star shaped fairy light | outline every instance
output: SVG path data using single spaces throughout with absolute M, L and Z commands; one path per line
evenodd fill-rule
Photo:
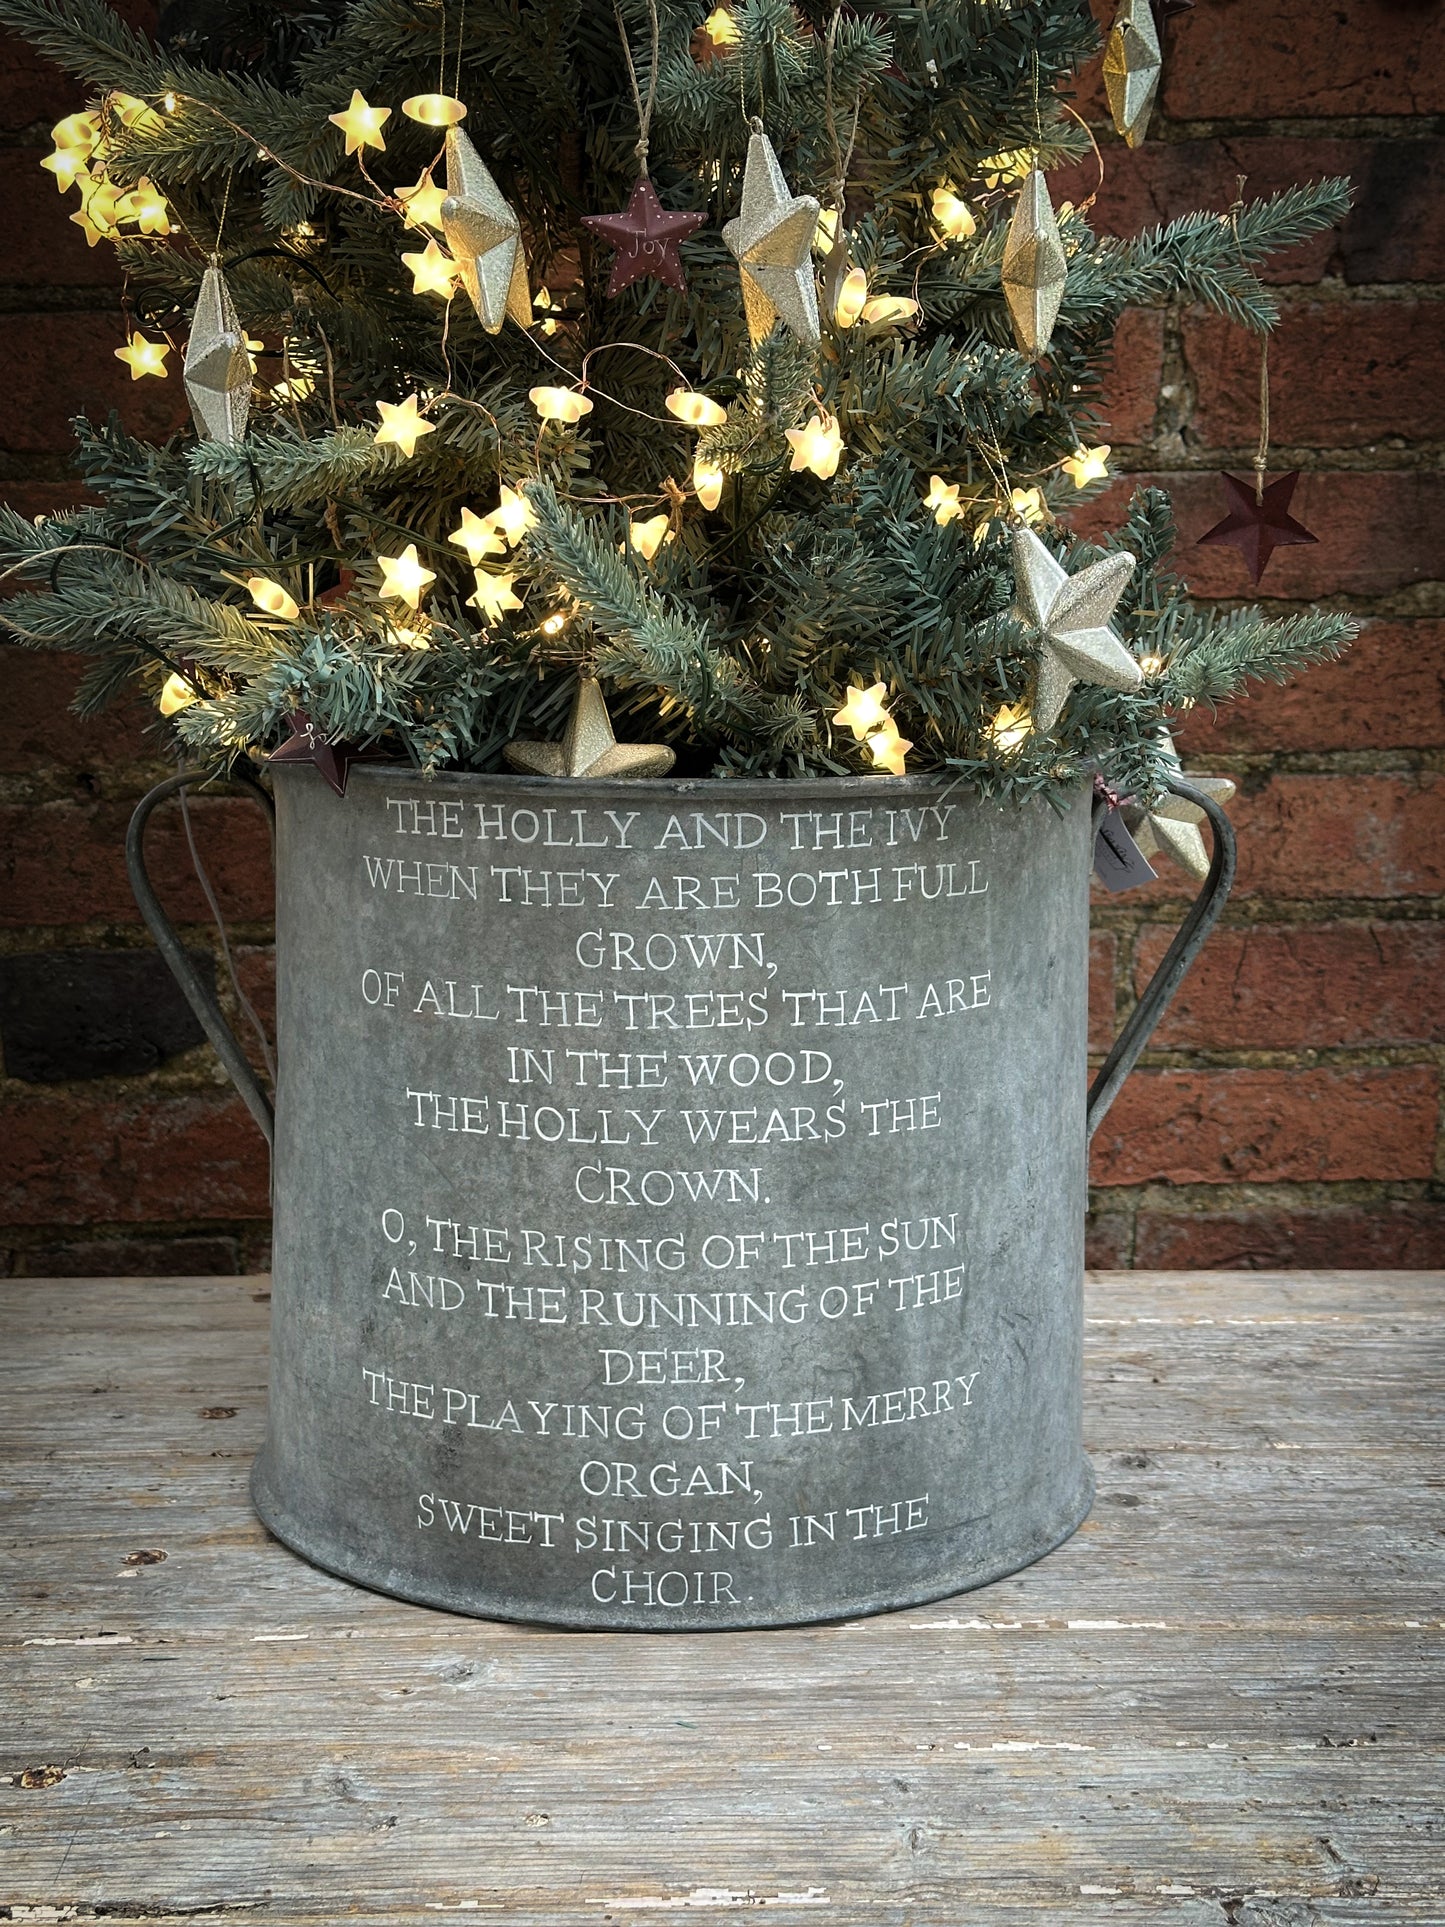
M 464 549 L 472 566 L 476 569 L 487 557 L 503 553 L 507 545 L 491 518 L 478 517 L 470 507 L 462 507 L 460 526 L 449 533 L 447 540 Z
M 850 729 L 856 741 L 862 741 L 890 720 L 886 706 L 886 685 L 879 680 L 866 689 L 855 685 L 848 687 L 843 705 L 831 718 L 834 727 Z
M 1139 664 L 1107 623 L 1135 566 L 1135 557 L 1124 552 L 1106 556 L 1070 576 L 1033 531 L 1023 526 L 1012 531 L 1013 559 L 1019 613 L 1037 635 L 1040 647 L 1037 693 L 1033 710 L 1035 727 L 1042 731 L 1052 729 L 1076 680 L 1124 691 L 1138 687 L 1144 676 Z
M 812 196 L 793 196 L 761 123 L 755 123 L 745 167 L 740 215 L 723 228 L 724 241 L 739 263 L 746 318 L 751 339 L 756 343 L 766 337 L 780 317 L 796 337 L 811 346 L 819 343 L 820 326 L 810 250 L 820 214 L 820 203 Z
M 669 514 L 663 512 L 649 518 L 633 520 L 629 523 L 628 544 L 650 562 L 664 543 L 673 539 Z
M 617 250 L 606 291 L 608 298 L 616 295 L 648 275 L 678 292 L 685 292 L 686 282 L 678 244 L 706 222 L 705 214 L 669 211 L 662 206 L 651 180 L 643 173 L 634 186 L 627 207 L 616 214 L 584 216 L 581 223 L 604 238 Z
M 677 389 L 668 393 L 664 399 L 664 406 L 683 423 L 695 427 L 710 427 L 722 425 L 727 419 L 726 410 L 706 395 L 693 390 Z
M 391 114 L 391 108 L 370 106 L 358 89 L 354 89 L 351 100 L 346 110 L 328 116 L 328 120 L 342 131 L 345 137 L 345 152 L 349 156 L 369 147 L 384 152 L 385 142 L 380 129 Z
M 77 179 L 88 174 L 88 152 L 80 149 L 57 146 L 53 152 L 38 163 L 42 169 L 53 172 L 59 189 L 63 193 L 75 184 Z
M 478 568 L 475 573 L 475 592 L 468 600 L 469 604 L 478 608 L 488 621 L 497 621 L 504 612 L 522 609 L 522 602 L 514 592 L 515 574 L 511 572 L 495 575 Z
M 435 431 L 435 425 L 420 416 L 418 396 L 412 395 L 400 404 L 377 402 L 377 409 L 382 424 L 375 433 L 376 445 L 396 445 L 407 459 L 413 456 L 418 439 Z
M 511 767 L 525 773 L 553 777 L 640 777 L 666 774 L 675 761 L 674 751 L 665 744 L 620 744 L 616 741 L 600 686 L 594 678 L 581 677 L 563 741 L 555 745 L 522 739 L 506 744 L 503 754 Z
M 1111 450 L 1110 445 L 1105 444 L 1092 448 L 1079 447 L 1074 454 L 1060 462 L 1060 467 L 1071 479 L 1076 489 L 1082 490 L 1093 482 L 1107 480 L 1109 476 L 1108 460 Z
M 946 526 L 963 512 L 959 501 L 960 483 L 946 484 L 941 476 L 935 474 L 930 477 L 930 488 L 923 505 L 930 510 L 939 526 Z
M 816 411 L 801 428 L 791 428 L 784 431 L 791 449 L 790 472 L 810 471 L 821 480 L 830 479 L 836 473 L 843 448 L 842 436 L 837 420 L 830 415 Z
M 900 777 L 905 773 L 907 752 L 914 746 L 910 740 L 903 738 L 890 717 L 882 726 L 867 737 L 867 743 L 875 769 L 883 770 Z
M 379 594 L 382 599 L 398 599 L 406 602 L 412 610 L 418 609 L 423 595 L 437 574 L 420 564 L 416 543 L 410 543 L 398 557 L 376 556 L 383 579 Z
M 515 544 L 532 525 L 535 518 L 525 494 L 501 483 L 499 507 L 486 518 L 501 534 L 508 545 Z
M 403 253 L 401 259 L 413 276 L 413 294 L 418 296 L 432 294 L 449 301 L 452 296 L 459 271 L 456 263 L 439 248 L 435 240 L 428 238 L 424 251 Z
M 486 331 L 497 334 L 508 316 L 523 329 L 532 326 L 533 316 L 526 260 L 518 218 L 467 135 L 459 127 L 450 127 L 446 135 L 447 192 L 440 211 L 443 232 L 468 295 Z
M 396 190 L 396 196 L 404 205 L 403 223 L 406 228 L 429 227 L 440 230 L 442 226 L 442 207 L 446 197 L 446 190 L 433 182 L 431 169 L 427 168 L 413 186 Z
M 142 177 L 135 187 L 121 198 L 117 206 L 117 219 L 135 224 L 143 235 L 166 235 L 171 233 L 168 203 L 165 197 L 147 177 Z
M 165 359 L 170 352 L 169 343 L 148 341 L 141 333 L 133 332 L 126 346 L 114 351 L 116 358 L 127 364 L 133 381 L 145 376 L 166 377 Z
M 1236 547 L 1244 558 L 1254 581 L 1258 583 L 1276 547 L 1315 543 L 1318 539 L 1288 512 L 1300 472 L 1294 470 L 1264 487 L 1260 496 L 1253 485 L 1226 473 L 1221 475 L 1230 513 L 1200 538 L 1200 545 L 1227 545 Z
M 1121 810 L 1127 827 L 1145 858 L 1163 851 L 1196 880 L 1203 881 L 1210 872 L 1210 855 L 1200 828 L 1206 820 L 1206 812 L 1188 799 L 1166 790 L 1158 799 L 1147 806 L 1127 801 Z M 1235 794 L 1235 784 L 1229 778 L 1190 774 L 1184 780 L 1222 806 Z M 1160 745 L 1166 761 L 1175 773 L 1183 775 L 1175 746 L 1168 732 L 1162 732 Z

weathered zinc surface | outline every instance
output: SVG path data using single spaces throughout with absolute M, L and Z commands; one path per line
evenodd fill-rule
M 249 1506 L 245 1478 L 263 1427 L 265 1280 L 13 1282 L 0 1286 L 0 1435 L 7 1516 L 0 1659 L 0 1918 L 335 1922 L 414 1927 L 452 1915 L 494 1927 L 620 1927 L 664 1915 L 724 1927 L 756 1911 L 780 1927 L 1063 1927 L 1419 1927 L 1442 1920 L 1438 1503 L 1439 1274 L 1106 1275 L 1086 1292 L 1086 1436 L 1099 1473 L 1099 1504 L 1073 1540 L 1026 1572 L 951 1602 L 827 1626 L 709 1635 L 558 1634 L 412 1607 L 322 1575 L 266 1536 Z
M 572 1626 L 718 1629 L 821 1619 L 938 1597 L 1017 1569 L 1074 1530 L 1091 1498 L 1079 1419 L 1090 800 L 1005 807 L 933 781 L 563 783 L 357 768 L 343 800 L 299 766 L 279 773 L 276 1229 L 271 1418 L 254 1494 L 275 1533 L 328 1569 L 425 1603 Z

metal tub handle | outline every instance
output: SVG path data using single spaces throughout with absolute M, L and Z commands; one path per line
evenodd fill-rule
M 130 821 L 126 842 L 126 862 L 133 893 L 147 928 L 268 1145 L 273 1144 L 274 1118 L 273 1106 L 207 985 L 203 982 L 153 889 L 145 863 L 144 842 L 148 822 L 157 805 L 193 785 L 203 784 L 226 772 L 219 768 L 201 772 L 184 772 L 160 782 L 139 801 Z M 243 783 L 274 825 L 274 804 L 256 777 L 239 765 L 228 773 Z
M 1182 778 L 1166 778 L 1166 788 L 1203 810 L 1214 834 L 1210 871 L 1176 936 L 1094 1079 L 1087 1098 L 1087 1132 L 1090 1140 L 1147 1044 L 1184 977 L 1222 913 L 1234 881 L 1237 857 L 1236 838 L 1228 818 L 1219 804 Z M 1095 809 L 1095 832 L 1108 805 L 1100 803 Z

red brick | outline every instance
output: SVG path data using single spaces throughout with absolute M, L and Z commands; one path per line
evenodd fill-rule
M 78 476 L 74 479 L 58 482 L 35 481 L 19 478 L 0 481 L 0 502 L 31 519 L 40 514 L 53 514 L 87 501 L 92 502 L 98 499 L 83 487 Z M 0 586 L 0 598 L 11 592 L 15 586 L 13 579 Z
M 1431 1269 L 1445 1266 L 1445 1205 L 1428 1201 L 1381 1201 L 1376 1204 L 1208 1213 L 1139 1212 L 1134 1262 L 1144 1268 L 1290 1269 L 1352 1268 Z
M 2 280 L 11 287 L 100 287 L 118 290 L 122 280 L 114 246 L 104 242 L 89 248 L 80 227 L 69 218 L 80 208 L 80 195 L 73 189 L 62 195 L 56 190 L 55 177 L 38 165 L 48 149 L 38 147 L 0 150 L 0 204 L 6 208 L 6 247 Z
M 126 429 L 145 439 L 163 441 L 185 420 L 186 407 L 177 351 L 171 352 L 169 377 L 135 380 L 113 352 L 126 342 L 125 328 L 119 313 L 0 314 L 0 362 L 7 370 L 9 405 L 0 437 L 11 454 L 67 452 L 74 446 L 70 420 L 78 414 L 101 422 L 114 407 Z
M 230 1236 L 185 1236 L 85 1239 L 24 1247 L 16 1251 L 12 1275 L 20 1277 L 164 1277 L 234 1274 L 241 1270 L 239 1242 Z
M 1281 447 L 1353 447 L 1393 437 L 1425 441 L 1445 434 L 1445 383 L 1420 380 L 1420 345 L 1445 330 L 1445 304 L 1390 301 L 1311 301 L 1286 305 L 1269 347 L 1272 437 Z M 1189 433 L 1196 442 L 1209 448 L 1252 448 L 1258 433 L 1258 342 L 1219 316 L 1192 313 L 1183 322 L 1183 353 L 1195 381 L 1196 401 Z
M 131 805 L 109 801 L 96 804 L 57 803 L 0 808 L 0 925 L 17 926 L 139 921 L 124 864 L 124 841 Z M 225 916 L 235 921 L 267 921 L 273 913 L 273 895 L 268 832 L 259 808 L 242 798 L 195 798 L 189 805 L 198 847 Z M 179 808 L 168 802 L 153 815 L 147 841 L 148 868 L 160 898 L 177 922 L 209 923 L 210 915 L 193 873 Z
M 274 1063 L 276 1028 L 276 977 L 274 948 L 269 946 L 233 950 L 237 979 L 270 1045 Z M 233 1018 L 233 1027 L 254 1069 L 264 1075 L 266 1068 L 254 1027 L 244 1012 L 237 1009 Z M 218 979 L 224 983 L 224 965 L 218 961 Z
M 1117 950 L 1117 938 L 1111 930 L 1093 930 L 1090 935 L 1090 964 L 1088 1006 L 1088 1047 L 1094 1051 L 1107 1051 L 1112 1041 L 1115 1029 L 1115 1007 L 1114 978 Z
M 1128 310 L 1120 319 L 1114 335 L 1111 363 L 1107 371 L 1100 406 L 1104 421 L 1102 436 L 1115 447 L 1140 443 L 1152 439 L 1163 364 L 1163 314 L 1147 310 Z
M 1118 1269 L 1128 1266 L 1131 1237 L 1131 1222 L 1127 1212 L 1089 1211 L 1086 1219 L 1085 1236 L 1085 1264 L 1090 1269 Z
M 1173 22 L 1161 91 L 1163 113 L 1174 120 L 1288 118 L 1424 114 L 1445 110 L 1445 10 L 1434 0 L 1292 0 L 1212 0 Z
M 1215 931 L 1185 979 L 1153 1039 L 1155 1046 L 1279 1050 L 1445 1041 L 1445 926 L 1430 923 L 1352 922 L 1336 924 L 1233 926 Z M 1135 990 L 1141 991 L 1173 938 L 1174 927 L 1148 926 L 1140 932 L 1134 966 Z
M 0 1146 L 0 1223 L 41 1226 L 104 1223 L 162 1223 L 169 1219 L 259 1218 L 270 1208 L 266 1145 L 238 1098 L 216 1094 L 166 1096 L 151 1092 L 129 1099 L 103 1099 L 58 1092 L 26 1095 L 7 1104 Z
M 1387 1068 L 1160 1070 L 1135 1072 L 1101 1125 L 1093 1143 L 1091 1182 L 1104 1187 L 1165 1181 L 1186 1184 L 1425 1179 L 1433 1167 L 1438 1108 L 1438 1073 L 1432 1065 Z
M 145 727 L 156 717 L 139 702 L 118 702 L 98 717 L 79 718 L 69 708 L 83 664 L 75 656 L 14 647 L 0 648 L 0 683 L 6 694 L 0 709 L 0 770 L 8 773 L 56 767 L 82 771 L 155 756 L 160 736 L 145 737 Z
M 1255 751 L 1427 748 L 1445 745 L 1445 622 L 1371 621 L 1340 660 L 1313 669 L 1285 687 L 1254 683 L 1249 697 L 1225 704 L 1213 718 L 1204 710 L 1195 711 L 1175 733 L 1183 754 L 1218 756 Z
M 1304 472 L 1293 498 L 1292 511 L 1317 538 L 1317 543 L 1276 550 L 1257 588 L 1237 550 L 1222 546 L 1198 547 L 1198 538 L 1226 513 L 1221 486 L 1214 472 L 1155 473 L 1125 476 L 1069 518 L 1082 535 L 1122 524 L 1132 488 L 1151 482 L 1170 491 L 1181 533 L 1175 564 L 1196 595 L 1240 600 L 1307 599 L 1385 594 L 1441 574 L 1437 531 L 1445 520 L 1445 475 L 1420 471 L 1378 472 Z M 1238 464 L 1233 472 L 1248 475 L 1247 465 Z
M 1234 896 L 1294 899 L 1431 897 L 1445 890 L 1445 778 L 1428 772 L 1417 775 L 1275 775 L 1258 792 L 1239 794 L 1228 806 L 1238 839 L 1239 864 Z M 1162 856 L 1156 867 L 1159 880 L 1125 900 L 1138 906 L 1195 895 L 1196 887 L 1180 868 Z

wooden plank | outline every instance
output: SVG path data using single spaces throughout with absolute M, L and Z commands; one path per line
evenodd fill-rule
M 0 1919 L 76 1918 L 433 1921 L 441 1914 L 550 1927 L 647 1921 L 660 1912 L 718 1924 L 758 1910 L 772 1919 L 912 1927 L 1085 1921 L 1288 1927 L 1441 1921 L 1438 1519 L 1430 1504 L 1438 1276 L 1114 1274 L 1091 1281 L 1088 1374 L 1100 1502 L 1082 1533 L 1045 1563 L 977 1594 L 874 1620 L 764 1634 L 573 1636 L 456 1618 L 369 1595 L 309 1568 L 269 1540 L 245 1504 L 245 1474 L 262 1426 L 264 1311 L 254 1279 L 5 1286 L 0 1444 L 10 1580 L 0 1653 Z M 66 1777 L 26 1789 L 24 1770 L 51 1764 Z M 125 1565 L 136 1550 L 165 1550 L 163 1563 Z

